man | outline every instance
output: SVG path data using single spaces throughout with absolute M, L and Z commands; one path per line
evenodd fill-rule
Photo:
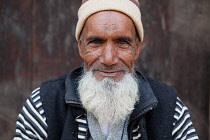
M 18 117 L 16 131 L 15 139 L 49 139 L 53 140 L 62 139 L 67 139 L 71 140 L 76 139 L 103 140 L 126 140 L 131 139 L 148 140 L 176 140 L 183 139 L 196 140 L 198 137 L 192 124 L 188 110 L 183 104 L 177 96 L 174 88 L 144 76 L 139 72 L 134 69 L 134 61 L 138 58 L 141 48 L 141 43 L 143 40 L 143 30 L 139 8 L 139 4 L 137 0 L 83 0 L 83 3 L 79 10 L 78 14 L 79 18 L 76 29 L 76 37 L 80 55 L 84 60 L 84 66 L 77 68 L 68 74 L 48 81 L 41 84 L 41 86 L 33 91 Z

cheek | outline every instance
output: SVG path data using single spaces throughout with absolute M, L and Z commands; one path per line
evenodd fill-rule
M 84 56 L 83 58 L 84 60 L 85 67 L 88 71 L 90 68 L 99 57 L 99 53 L 101 52 L 98 51 L 85 51 L 83 56 Z
M 119 58 L 129 69 L 131 71 L 133 67 L 135 58 L 134 57 L 134 52 L 132 51 L 126 51 L 128 52 L 123 52 L 119 53 Z

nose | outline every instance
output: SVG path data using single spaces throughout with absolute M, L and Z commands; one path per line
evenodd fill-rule
M 105 46 L 104 47 L 102 51 L 101 56 L 99 58 L 100 63 L 101 63 L 108 66 L 112 66 L 118 63 L 117 51 L 113 45 L 110 44 Z

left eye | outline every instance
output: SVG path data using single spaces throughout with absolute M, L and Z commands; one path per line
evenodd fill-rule
M 127 44 L 127 42 L 123 41 L 121 41 L 120 44 Z
M 117 47 L 124 49 L 129 47 L 129 44 L 125 41 L 121 41 L 117 43 Z

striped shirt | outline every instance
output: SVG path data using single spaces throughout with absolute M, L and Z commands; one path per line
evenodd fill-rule
M 18 116 L 18 118 L 16 124 L 16 133 L 14 139 L 15 140 L 29 139 L 38 140 L 43 140 L 47 138 L 47 126 L 46 119 L 40 96 L 40 88 L 36 88 L 31 94 L 27 100 L 25 105 L 23 107 L 21 112 Z M 197 140 L 199 139 L 197 135 L 194 127 L 190 118 L 190 115 L 187 107 L 183 104 L 181 100 L 177 97 L 174 118 L 172 136 L 173 140 Z M 78 116 L 75 121 L 78 123 L 78 139 L 85 139 L 85 135 L 87 130 L 87 125 L 86 118 L 83 116 Z M 141 134 L 140 135 L 139 133 L 137 138 L 139 138 Z M 133 132 L 137 132 L 134 129 Z M 136 139 L 135 137 L 132 139 Z

